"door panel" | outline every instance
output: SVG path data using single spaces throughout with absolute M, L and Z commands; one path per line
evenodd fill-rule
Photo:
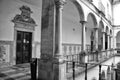
M 32 53 L 31 49 L 32 51 L 31 47 L 32 35 L 32 33 L 28 32 L 17 31 L 17 39 L 16 43 L 17 41 L 16 50 L 16 62 L 17 64 L 30 62 L 31 56 L 31 51 Z
M 16 43 L 17 41 L 16 50 L 16 63 L 19 64 L 21 63 L 22 59 L 22 47 L 23 41 L 22 43 L 23 36 L 21 35 L 24 35 L 20 32 L 17 32 L 17 39 Z

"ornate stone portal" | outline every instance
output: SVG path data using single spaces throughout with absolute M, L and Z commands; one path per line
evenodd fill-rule
M 35 21 L 34 20 L 31 16 L 31 13 L 33 13 L 29 7 L 24 5 L 23 6 L 19 8 L 21 12 L 21 14 L 17 14 L 12 21 L 14 24 L 14 31 L 15 29 L 14 34 L 14 41 L 13 48 L 14 52 L 12 58 L 10 59 L 14 59 L 12 61 L 13 64 L 16 64 L 16 60 L 17 50 L 16 51 L 17 43 L 17 35 L 19 38 L 20 36 L 18 36 L 18 33 L 20 31 L 23 33 L 27 33 L 25 32 L 30 33 L 32 34 L 32 38 L 30 39 L 32 39 L 30 43 L 30 45 L 34 44 L 33 43 L 34 34 L 35 26 L 37 26 Z M 31 52 L 32 53 L 34 48 L 31 46 L 32 48 L 30 49 L 32 49 Z M 24 39 L 23 39 L 24 41 L 26 40 Z M 33 54 L 29 55 L 32 56 L 32 55 Z

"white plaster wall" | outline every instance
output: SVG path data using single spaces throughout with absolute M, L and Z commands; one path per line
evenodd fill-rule
M 109 17 L 108 14 L 112 17 L 112 7 L 109 0 L 93 0 L 92 4 L 93 3 L 98 9 L 99 7 L 99 2 L 101 1 L 105 8 L 105 13 L 107 19 Z M 107 7 L 107 3 L 109 6 L 109 14 L 107 8 Z
M 63 43 L 70 43 L 77 44 L 81 44 L 81 24 L 79 23 L 80 21 L 79 14 L 77 10 L 77 9 L 73 3 L 69 1 L 66 2 L 68 3 L 64 5 L 63 13 L 63 17 L 62 21 L 63 25 L 62 32 L 63 30 L 62 34 L 62 37 Z
M 109 14 L 111 17 L 112 15 L 112 10 L 111 12 L 112 8 L 111 10 L 111 5 L 109 1 L 110 0 L 101 0 L 105 8 L 105 14 L 108 19 L 108 15 Z M 108 13 L 108 9 L 107 4 L 109 5 L 109 13 Z
M 119 8 L 120 10 L 120 4 L 116 4 L 115 6 L 114 4 L 113 15 L 114 13 L 113 19 L 114 17 L 114 25 L 120 25 L 120 13 Z

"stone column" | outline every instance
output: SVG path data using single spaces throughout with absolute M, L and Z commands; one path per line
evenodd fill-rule
M 98 47 L 98 28 L 94 28 L 95 32 L 95 48 L 97 51 Z
M 95 32 L 95 50 L 97 50 L 95 53 L 95 57 L 96 59 L 94 60 L 98 61 L 99 60 L 98 57 L 98 28 L 96 28 L 98 27 L 94 28 Z
M 110 50 L 112 47 L 111 46 L 111 42 L 112 36 L 110 34 L 109 46 Z
M 113 46 L 114 52 L 115 55 L 117 52 L 115 49 L 117 48 L 117 46 L 116 42 L 117 44 L 116 40 L 117 38 L 116 37 L 118 36 L 114 36 L 113 38 L 113 42 L 114 48 Z
M 86 51 L 86 36 L 85 25 L 86 21 L 80 21 L 82 28 L 82 38 L 81 43 L 82 47 L 81 45 L 81 51 Z
M 107 38 L 108 40 L 107 39 L 108 43 L 107 47 L 108 45 L 107 50 L 108 50 L 107 53 L 107 57 L 111 56 L 110 55 L 110 50 L 109 52 L 110 48 L 110 36 L 111 35 L 107 34 Z
M 62 20 L 62 8 L 64 1 L 62 0 L 42 0 L 42 16 L 41 33 L 41 58 L 42 59 L 38 60 L 38 80 L 66 80 L 66 64 L 63 57 L 62 50 L 62 22 L 61 24 Z
M 111 80 L 111 73 L 110 66 L 108 66 L 107 71 L 107 80 Z
M 82 57 L 82 61 L 83 63 L 89 61 L 87 60 L 88 58 L 87 57 L 89 56 L 85 56 L 86 52 L 85 54 L 86 48 L 86 33 L 85 28 L 86 30 L 85 25 L 86 21 L 80 21 L 82 28 L 82 38 L 81 43 L 82 47 L 81 45 Z
M 103 43 L 102 49 L 104 52 L 105 48 L 105 33 L 107 32 L 102 32 L 103 36 L 103 41 L 102 45 Z
M 62 52 L 62 15 L 63 7 L 65 3 L 65 0 L 57 0 L 55 1 L 56 7 L 56 20 L 55 35 L 55 52 L 54 57 L 56 57 L 58 61 L 59 64 L 58 65 L 57 63 L 55 68 L 59 69 L 58 72 L 60 73 L 56 74 L 55 72 L 55 77 L 58 76 L 55 80 L 67 80 L 66 73 L 66 64 L 64 60 L 65 60 L 64 55 Z M 57 79 L 58 78 L 60 79 Z
M 108 41 L 108 46 L 107 50 L 109 50 L 110 46 L 110 35 L 109 34 L 107 35 L 108 39 L 107 37 Z

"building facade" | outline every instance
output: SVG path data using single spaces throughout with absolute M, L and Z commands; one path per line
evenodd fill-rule
M 119 10 L 118 12 L 119 3 L 115 3 L 119 1 L 105 0 L 65 0 L 67 1 L 61 0 L 34 0 L 36 1 L 28 0 L 11 0 L 9 1 L 5 0 L 1 0 L 0 3 L 0 11 L 1 9 L 0 16 L 0 63 L 7 63 L 10 65 L 14 65 L 18 64 L 29 63 L 31 58 L 41 58 L 41 54 L 43 55 L 43 59 L 48 57 L 49 58 L 57 53 L 61 53 L 58 55 L 67 56 L 74 56 L 75 60 L 77 59 L 76 55 L 85 54 L 84 58 L 80 59 L 83 62 L 91 62 L 89 61 L 95 62 L 99 61 L 103 58 L 109 57 L 117 52 L 113 49 L 119 48 L 120 44 L 119 40 L 120 32 L 119 34 L 120 29 L 119 27 L 120 25 L 118 15 L 119 17 Z M 46 52 L 51 52 L 47 57 L 42 54 L 44 53 L 48 53 Z M 50 26 L 49 25 L 51 26 L 46 29 L 46 26 Z M 71 57 L 66 59 L 71 60 Z M 97 50 L 100 53 L 96 53 Z M 42 44 L 42 49 L 41 47 Z M 61 80 L 63 79 L 62 77 Z

